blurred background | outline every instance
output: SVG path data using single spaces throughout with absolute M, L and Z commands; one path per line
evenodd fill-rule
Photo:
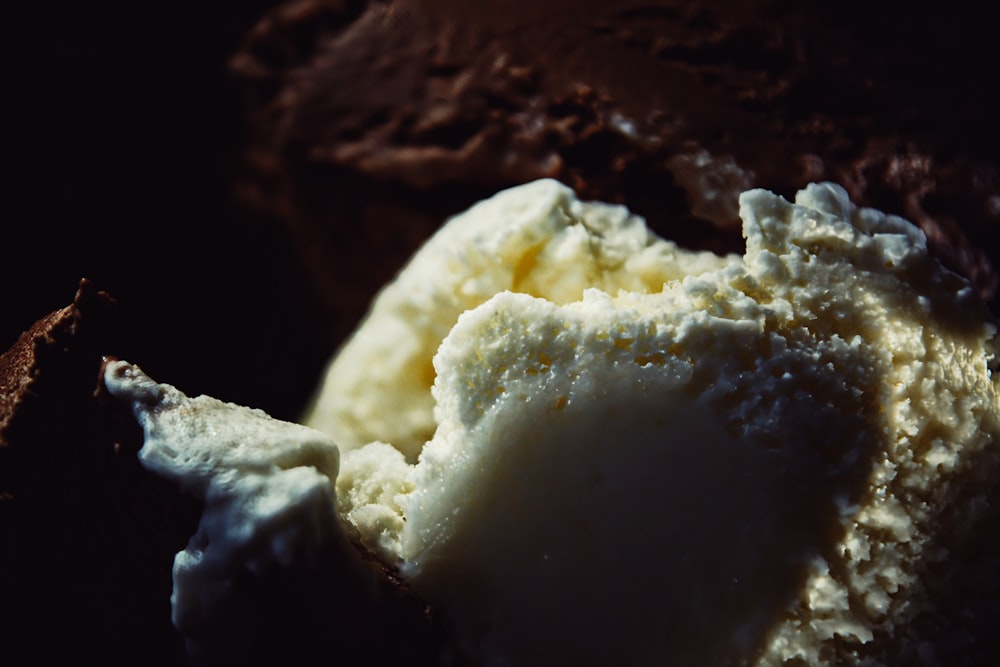
M 257 19 L 276 1 L 270 0 L 114 0 L 91 3 L 57 0 L 53 2 L 16 2 L 6 21 L 13 34 L 12 83 L 6 92 L 7 137 L 0 270 L 0 349 L 5 349 L 36 319 L 71 302 L 80 278 L 86 277 L 117 299 L 114 353 L 142 365 L 151 375 L 182 387 L 188 394 L 206 393 L 264 408 L 279 417 L 294 418 L 333 345 L 319 336 L 307 287 L 291 260 L 278 224 L 256 217 L 235 201 L 233 190 L 245 129 L 240 93 L 227 72 L 227 62 Z

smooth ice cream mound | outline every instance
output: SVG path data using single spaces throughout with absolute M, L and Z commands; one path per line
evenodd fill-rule
M 995 329 L 969 285 L 928 256 L 923 233 L 902 219 L 854 207 L 838 185 L 811 185 L 791 203 L 762 190 L 746 192 L 740 201 L 747 251 L 743 258 L 690 253 L 656 237 L 623 208 L 577 202 L 567 187 L 545 180 L 500 193 L 450 221 L 377 298 L 369 316 L 332 363 L 310 419 L 344 446 L 337 488 L 338 511 L 367 545 L 399 568 L 412 587 L 446 613 L 466 654 L 489 665 L 723 664 L 880 664 L 890 654 L 910 664 L 935 664 L 934 646 L 908 639 L 908 623 L 931 610 L 923 577 L 963 540 L 989 503 L 990 478 L 1000 467 L 1000 398 L 993 374 Z

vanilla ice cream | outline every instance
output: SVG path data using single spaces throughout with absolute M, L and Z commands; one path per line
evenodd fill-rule
M 310 420 L 346 445 L 338 489 L 341 513 L 386 560 L 398 564 L 415 589 L 449 610 L 467 651 L 488 664 L 728 664 L 874 664 L 910 619 L 923 611 L 919 575 L 928 562 L 947 559 L 946 547 L 981 509 L 1000 452 L 997 381 L 991 374 L 994 328 L 969 286 L 929 257 L 922 233 L 902 219 L 853 207 L 837 185 L 811 185 L 792 203 L 758 189 L 740 198 L 747 248 L 743 258 L 690 253 L 656 237 L 623 208 L 578 202 L 565 186 L 545 180 L 501 193 L 449 222 L 374 303 L 371 313 L 331 366 Z
M 937 664 L 936 646 L 907 631 L 914 620 L 933 611 L 927 597 L 926 573 L 946 566 L 950 549 L 962 543 L 997 495 L 990 480 L 1000 473 L 1000 393 L 995 375 L 995 327 L 968 285 L 929 256 L 922 233 L 902 219 L 854 207 L 837 185 L 811 185 L 791 203 L 762 190 L 747 192 L 739 200 L 747 249 L 744 257 L 687 252 L 657 237 L 622 207 L 579 202 L 564 185 L 542 181 L 505 191 L 451 220 L 376 299 L 369 316 L 332 362 L 308 422 L 331 435 L 339 450 L 315 432 L 292 427 L 240 426 L 215 434 L 177 411 L 170 431 L 154 428 L 170 395 L 126 367 L 109 366 L 108 388 L 131 401 L 147 429 L 146 464 L 220 498 L 237 512 L 205 511 L 237 534 L 292 535 L 307 546 L 323 534 L 350 535 L 372 550 L 446 617 L 460 652 L 483 665 L 846 665 Z M 268 563 L 304 551 L 259 536 Z M 214 415 L 244 423 L 245 413 L 211 404 Z M 179 583 L 224 581 L 223 567 Z M 290 528 L 303 520 L 317 533 Z
M 689 253 L 649 232 L 643 220 L 623 207 L 577 201 L 566 188 L 552 181 L 540 181 L 509 191 L 481 203 L 450 222 L 425 244 L 394 282 L 382 289 L 365 324 L 339 353 L 328 370 L 322 395 L 306 419 L 311 425 L 332 435 L 341 448 L 351 449 L 377 439 L 389 442 L 413 460 L 436 429 L 430 388 L 436 378 L 431 358 L 460 315 L 505 290 L 534 295 L 560 305 L 579 300 L 588 287 L 614 293 L 621 289 L 643 293 L 659 291 L 665 283 L 735 262 L 706 252 Z

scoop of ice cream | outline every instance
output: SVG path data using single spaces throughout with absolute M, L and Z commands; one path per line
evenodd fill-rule
M 993 375 L 995 330 L 971 287 L 928 256 L 924 234 L 900 218 L 854 207 L 838 185 L 811 185 L 791 203 L 759 189 L 740 198 L 747 254 L 741 259 L 688 254 L 659 239 L 621 209 L 579 204 L 561 185 L 538 183 L 510 190 L 450 222 L 379 297 L 370 316 L 333 364 L 314 414 L 334 414 L 369 405 L 372 444 L 344 452 L 338 487 L 339 509 L 365 543 L 399 566 L 410 583 L 450 616 L 463 651 L 487 664 L 761 664 L 930 664 L 938 661 L 934 646 L 909 629 L 916 619 L 935 615 L 928 594 L 930 573 L 947 569 L 948 551 L 965 541 L 994 494 L 989 480 L 1000 468 L 1000 391 Z M 414 398 L 395 404 L 394 375 Z M 414 465 L 412 443 L 428 436 Z M 400 409 L 422 418 L 396 419 Z

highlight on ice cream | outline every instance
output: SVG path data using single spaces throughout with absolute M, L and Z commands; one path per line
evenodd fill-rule
M 760 189 L 739 198 L 746 248 L 744 257 L 689 252 L 656 236 L 623 207 L 577 201 L 570 189 L 547 179 L 504 191 L 449 221 L 377 297 L 368 317 L 334 359 L 306 420 L 316 431 L 202 397 L 190 399 L 123 362 L 108 364 L 104 382 L 113 395 L 130 403 L 146 434 L 143 463 L 206 500 L 199 532 L 175 562 L 174 618 L 182 631 L 216 612 L 246 573 L 262 576 L 316 554 L 349 553 L 357 541 L 444 618 L 460 656 L 483 665 L 826 665 L 937 664 L 936 644 L 910 629 L 920 620 L 961 627 L 961 620 L 937 618 L 930 591 L 990 507 L 1000 466 L 1000 386 L 996 377 L 996 328 L 970 286 L 929 256 L 923 232 L 900 218 L 853 206 L 836 184 L 810 184 L 792 203 Z M 330 568 L 357 562 L 353 556 L 329 558 Z

